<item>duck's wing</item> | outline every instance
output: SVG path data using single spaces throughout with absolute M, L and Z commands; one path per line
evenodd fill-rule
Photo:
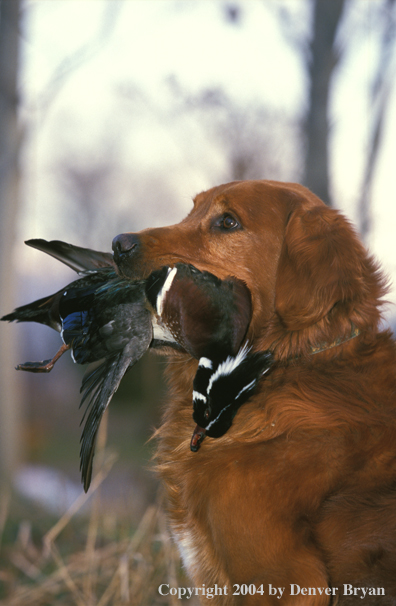
M 47 241 L 43 239 L 31 239 L 24 242 L 25 244 L 48 254 L 65 264 L 78 273 L 89 271 L 95 271 L 104 267 L 113 267 L 117 272 L 117 266 L 111 253 L 98 251 L 73 245 L 57 240 Z
M 80 468 L 85 492 L 88 491 L 91 481 L 93 460 L 97 435 L 102 417 L 128 368 L 137 362 L 149 347 L 152 336 L 148 331 L 146 337 L 138 336 L 132 338 L 122 352 L 107 359 L 92 371 L 88 372 L 84 378 L 80 390 L 83 395 L 80 406 L 89 398 L 88 405 L 81 422 L 83 422 L 89 409 L 81 437 Z

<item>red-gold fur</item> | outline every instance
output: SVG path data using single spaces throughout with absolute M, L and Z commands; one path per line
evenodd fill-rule
M 198 362 L 180 354 L 174 354 L 167 371 L 171 394 L 158 435 L 158 467 L 167 491 L 169 520 L 195 587 L 227 585 L 231 594 L 233 583 L 263 585 L 265 595 L 214 598 L 212 604 L 278 604 L 309 605 L 361 603 L 360 597 L 343 596 L 343 583 L 358 587 L 385 588 L 385 597 L 365 597 L 364 604 L 396 604 L 396 404 L 395 345 L 389 332 L 380 332 L 380 299 L 385 289 L 382 277 L 346 219 L 300 185 L 261 181 L 229 183 L 196 196 L 192 212 L 179 225 L 140 232 L 140 248 L 122 269 L 127 275 L 140 277 L 165 264 L 188 262 L 221 278 L 232 275 L 244 281 L 252 294 L 253 314 L 247 337 L 254 350 L 272 349 L 277 362 L 271 374 L 263 380 L 259 392 L 240 408 L 229 431 L 221 439 L 206 438 L 197 454 L 188 449 L 194 425 L 192 418 L 192 383 Z M 290 583 L 309 588 L 337 588 L 336 595 L 290 596 Z M 226 211 L 237 218 L 243 229 L 222 232 L 213 228 L 214 221 Z M 268 595 L 268 585 L 286 588 L 282 600 Z M 355 327 L 361 333 L 350 339 Z

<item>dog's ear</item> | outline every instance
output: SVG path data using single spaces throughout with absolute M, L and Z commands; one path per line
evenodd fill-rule
M 277 272 L 275 296 L 275 310 L 284 327 L 291 331 L 300 330 L 316 323 L 329 313 L 334 307 L 342 303 L 347 304 L 365 295 L 365 261 L 367 257 L 363 247 L 347 220 L 336 211 L 325 206 L 320 206 L 305 210 L 300 207 L 292 212 L 287 224 Z

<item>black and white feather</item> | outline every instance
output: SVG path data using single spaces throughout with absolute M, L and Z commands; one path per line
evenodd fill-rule
M 218 439 L 228 431 L 238 410 L 255 392 L 259 385 L 260 381 L 269 371 L 273 363 L 272 355 L 269 351 L 252 353 L 246 343 L 239 351 L 236 356 L 228 356 L 223 360 L 219 362 L 206 357 L 200 359 L 193 385 L 193 418 L 197 425 L 192 438 L 191 449 L 197 451 L 205 435 Z

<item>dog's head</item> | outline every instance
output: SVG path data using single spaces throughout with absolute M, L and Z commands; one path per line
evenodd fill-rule
M 193 211 L 177 225 L 145 230 L 139 233 L 123 233 L 113 240 L 114 257 L 122 274 L 133 279 L 147 277 L 153 270 L 180 262 L 194 264 L 198 269 L 208 271 L 222 279 L 233 276 L 245 283 L 251 293 L 253 313 L 248 338 L 255 348 L 272 349 L 280 358 L 305 353 L 324 343 L 347 338 L 352 326 L 360 330 L 372 328 L 379 322 L 378 301 L 384 290 L 384 284 L 373 261 L 368 256 L 347 220 L 335 210 L 328 207 L 318 198 L 301 185 L 268 181 L 231 182 L 195 196 Z

